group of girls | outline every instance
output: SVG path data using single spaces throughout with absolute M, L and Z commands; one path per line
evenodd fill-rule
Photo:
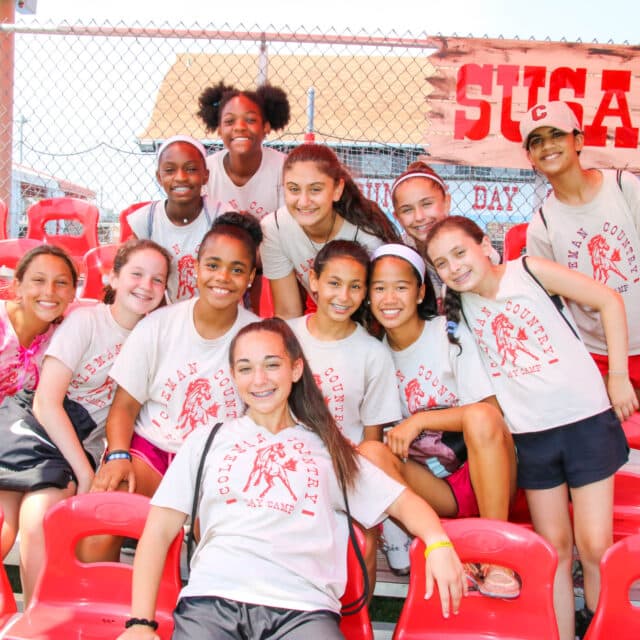
M 16 273 L 16 299 L 2 308 L 5 369 L 1 387 L 11 432 L 38 440 L 42 465 L 0 459 L 0 503 L 6 513 L 1 546 L 6 554 L 20 526 L 23 576 L 27 601 L 42 561 L 42 515 L 51 504 L 76 491 L 127 490 L 152 496 L 152 511 L 136 557 L 133 608 L 126 638 L 153 637 L 155 596 L 164 553 L 190 511 L 199 457 L 213 422 L 224 422 L 206 461 L 200 515 L 201 542 L 176 614 L 176 637 L 196 637 L 194 625 L 224 627 L 240 617 L 247 628 L 269 629 L 269 637 L 338 637 L 339 597 L 345 581 L 346 511 L 372 530 L 388 513 L 427 544 L 428 595 L 437 580 L 444 614 L 455 613 L 470 581 L 487 596 L 516 597 L 518 581 L 508 569 L 489 564 L 466 576 L 437 518 L 476 515 L 506 520 L 515 485 L 514 439 L 518 449 L 518 484 L 526 489 L 534 525 L 560 552 L 555 594 L 561 638 L 569 637 L 571 536 L 567 485 L 574 505 L 575 538 L 585 569 L 585 596 L 590 603 L 598 599 L 598 561 L 611 540 L 612 474 L 626 460 L 627 448 L 619 422 L 638 406 L 629 380 L 610 379 L 608 393 L 569 320 L 555 307 L 551 295 L 569 296 L 601 312 L 612 367 L 623 369 L 626 355 L 624 310 L 616 292 L 539 258 L 497 266 L 488 237 L 470 220 L 450 215 L 445 183 L 425 164 L 412 165 L 392 186 L 395 215 L 414 247 L 408 247 L 376 204 L 366 199 L 328 146 L 304 144 L 281 159 L 260 146 L 264 135 L 288 122 L 287 98 L 276 90 L 244 92 L 219 84 L 201 95 L 200 116 L 222 136 L 226 149 L 208 159 L 199 142 L 182 135 L 166 141 L 158 151 L 158 178 L 168 199 L 128 218 L 137 238 L 120 247 L 110 282 L 109 303 L 75 310 L 49 338 L 74 294 L 76 274 L 63 252 L 28 254 Z M 260 321 L 243 304 L 261 266 L 271 282 L 275 314 L 289 320 Z M 117 557 L 119 540 L 93 538 L 79 550 L 86 560 Z M 445 284 L 444 316 L 439 316 L 433 281 Z M 252 584 L 232 570 L 238 563 L 256 568 Z M 217 195 L 220 179 L 233 183 L 235 196 Z M 168 282 L 174 304 L 160 309 Z M 316 309 L 303 317 L 305 293 Z M 577 361 L 585 384 L 572 382 Z M 282 160 L 272 192 L 270 174 Z M 100 461 L 102 439 L 106 437 L 106 453 Z

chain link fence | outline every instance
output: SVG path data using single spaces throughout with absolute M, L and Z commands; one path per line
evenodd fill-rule
M 266 81 L 284 89 L 290 98 L 292 118 L 286 130 L 270 135 L 266 143 L 286 151 L 312 134 L 317 142 L 332 145 L 367 194 L 391 214 L 390 184 L 416 158 L 426 159 L 449 182 L 454 212 L 473 217 L 486 228 L 498 246 L 506 227 L 529 218 L 544 189 L 529 170 L 446 165 L 430 157 L 424 138 L 428 124 L 426 99 L 432 88 L 425 79 L 434 70 L 428 56 L 435 50 L 428 38 L 401 34 L 369 35 L 314 31 L 292 34 L 251 28 L 219 29 L 209 25 L 186 27 L 101 25 L 57 25 L 32 23 L 0 26 L 0 37 L 13 36 L 15 49 L 12 131 L 12 150 L 1 145 L 9 137 L 0 135 L 0 157 L 12 157 L 11 179 L 0 174 L 0 193 L 10 193 L 10 235 L 20 235 L 25 229 L 25 212 L 30 204 L 45 197 L 72 195 L 97 203 L 101 213 L 101 241 L 117 240 L 118 212 L 135 202 L 163 198 L 155 177 L 155 150 L 165 137 L 184 132 L 201 139 L 211 151 L 220 148 L 220 141 L 206 131 L 196 115 L 198 97 L 202 89 L 221 80 L 249 90 Z M 2 86 L 1 104 L 6 105 L 11 98 Z

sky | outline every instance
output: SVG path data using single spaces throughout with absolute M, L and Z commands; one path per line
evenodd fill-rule
M 341 34 L 345 29 L 359 31 L 421 35 L 466 35 L 544 40 L 591 41 L 638 44 L 638 25 L 640 21 L 640 4 L 631 0 L 588 0 L 578 1 L 538 0 L 534 2 L 518 0 L 459 0 L 455 1 L 397 0 L 388 1 L 378 0 L 315 0 L 245 0 L 235 3 L 215 3 L 210 0 L 189 0 L 188 4 L 172 0 L 112 0 L 108 2 L 68 0 L 37 0 L 37 20 L 61 20 L 73 22 L 78 19 L 115 22 L 139 21 L 146 24 L 150 21 L 191 24 L 195 23 L 248 28 L 255 26 L 265 28 L 271 25 L 281 28 L 286 25 L 293 31 L 299 28 L 333 28 Z M 188 15 L 182 10 L 188 6 Z

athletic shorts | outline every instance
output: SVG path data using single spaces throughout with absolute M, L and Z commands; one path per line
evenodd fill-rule
M 129 453 L 133 456 L 143 461 L 161 476 L 165 474 L 169 465 L 175 456 L 174 453 L 167 452 L 159 448 L 135 432 L 132 438 Z
M 632 355 L 628 357 L 628 362 L 629 376 L 633 386 L 636 389 L 640 389 L 640 355 Z M 605 355 L 590 353 L 600 372 L 603 377 L 608 374 L 609 367 L 608 360 L 608 356 Z
M 450 475 L 443 479 L 449 484 L 458 507 L 457 518 L 479 516 L 479 510 L 475 494 L 473 489 L 469 472 L 468 463 L 465 463 Z
M 245 603 L 214 596 L 182 597 L 174 613 L 175 625 L 172 640 L 241 640 L 245 638 L 260 638 L 266 640 L 309 640 L 313 639 L 338 640 L 345 638 L 339 630 L 340 615 L 328 610 L 302 611 Z
M 524 434 L 513 434 L 518 458 L 517 474 L 519 487 L 526 489 L 549 489 L 566 483 L 569 487 L 576 488 L 611 477 L 627 460 L 629 450 L 623 429 L 613 409 L 609 409 L 604 412 L 579 421 L 544 431 Z

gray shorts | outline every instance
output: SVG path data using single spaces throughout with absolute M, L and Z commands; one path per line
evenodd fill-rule
M 318 638 L 325 640 L 339 640 L 344 638 L 339 628 L 340 616 L 333 611 L 325 610 L 303 611 L 249 604 L 223 598 L 210 596 L 181 598 L 174 613 L 175 625 L 172 640 L 275 640 L 283 639 L 292 640 L 308 640 Z

